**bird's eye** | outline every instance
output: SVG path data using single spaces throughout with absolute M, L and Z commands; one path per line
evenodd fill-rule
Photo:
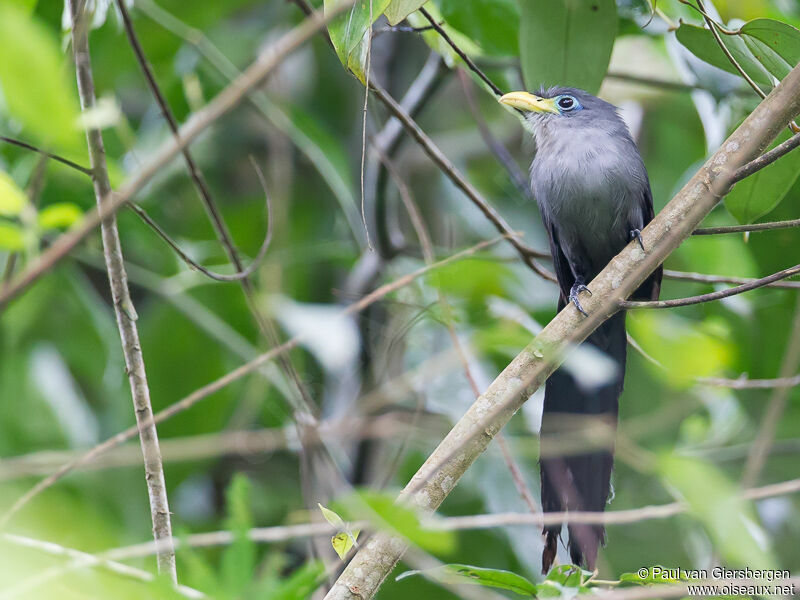
M 562 96 L 557 103 L 561 110 L 567 111 L 572 110 L 577 105 L 576 101 L 573 97 L 569 96 Z

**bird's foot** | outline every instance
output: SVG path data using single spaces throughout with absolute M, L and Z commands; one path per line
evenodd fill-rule
M 635 238 L 638 242 L 640 246 L 643 251 L 645 250 L 643 243 L 643 241 L 641 235 L 641 231 L 638 229 L 634 229 L 630 231 L 630 239 L 632 240 Z
M 579 294 L 582 292 L 587 292 L 591 297 L 592 293 L 586 285 L 580 282 L 576 282 L 572 287 L 569 294 L 569 299 L 580 313 L 588 317 L 588 313 L 584 310 L 579 300 Z

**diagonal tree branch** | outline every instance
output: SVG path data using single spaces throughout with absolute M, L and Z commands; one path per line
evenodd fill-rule
M 112 214 L 100 224 L 107 272 L 130 385 L 144 462 L 145 475 L 149 498 L 154 539 L 162 544 L 157 555 L 159 573 L 169 577 L 173 583 L 177 583 L 177 577 L 169 507 L 161 455 L 156 427 L 152 420 L 153 413 L 142 351 L 136 321 L 137 317 L 130 295 L 116 220 Z M 88 38 L 88 25 L 76 0 L 69 0 L 68 4 L 72 20 L 72 41 L 81 106 L 84 111 L 94 108 L 96 101 Z M 107 169 L 103 139 L 99 129 L 88 127 L 86 133 L 96 199 L 100 208 L 110 198 L 111 188 Z
M 432 512 L 439 506 L 469 467 L 530 395 L 541 385 L 557 366 L 570 345 L 581 342 L 598 326 L 617 311 L 618 304 L 636 289 L 641 283 L 697 226 L 731 187 L 737 168 L 759 155 L 800 110 L 800 67 L 796 67 L 732 134 L 722 146 L 642 232 L 646 253 L 632 242 L 589 284 L 593 292 L 587 304 L 588 317 L 582 317 L 572 305 L 562 310 L 508 366 L 473 405 L 429 457 L 402 492 L 398 501 L 411 503 Z M 379 532 L 359 550 L 326 596 L 326 600 L 370 600 L 407 549 L 404 540 Z

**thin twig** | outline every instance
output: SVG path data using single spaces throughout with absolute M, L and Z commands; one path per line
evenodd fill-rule
M 246 268 L 233 274 L 217 273 L 200 264 L 189 256 L 166 232 L 158 223 L 154 221 L 144 209 L 135 203 L 129 203 L 129 208 L 161 238 L 178 256 L 184 262 L 191 268 L 216 281 L 225 282 L 239 281 L 250 276 L 265 257 L 273 236 L 273 227 L 272 208 L 269 195 L 263 173 L 258 165 L 253 160 L 253 164 L 264 192 L 265 197 L 267 229 L 265 236 L 257 253 Z
M 800 145 L 800 133 L 794 135 L 777 146 L 739 168 L 736 172 L 734 178 L 735 181 L 740 181 L 745 178 L 764 168 Z
M 297 347 L 306 337 L 297 336 L 271 349 L 212 382 L 196 390 L 187 396 L 155 414 L 145 425 L 156 425 L 192 407 L 204 399 L 263 366 L 279 356 Z M 14 502 L 12 506 L 0 517 L 0 529 L 4 526 L 9 520 L 31 500 L 50 487 L 76 468 L 90 462 L 107 451 L 129 440 L 138 433 L 137 427 L 131 427 L 109 438 L 77 457 L 62 465 L 53 473 L 40 481 Z M 383 285 L 343 309 L 341 315 L 348 315 L 357 313 L 422 276 L 457 261 L 471 256 L 503 240 L 504 235 L 491 240 L 485 241 L 459 252 L 430 266 L 424 266 L 389 283 Z
M 654 301 L 620 301 L 620 306 L 627 309 L 638 308 L 651 308 L 655 309 L 679 307 L 719 300 L 768 285 L 770 283 L 784 279 L 800 273 L 800 265 L 796 265 L 762 278 L 735 287 L 706 294 L 677 299 Z
M 55 556 L 67 558 L 73 561 L 63 566 L 52 567 L 16 585 L 6 586 L 0 594 L 0 600 L 10 600 L 31 591 L 58 577 L 77 570 L 89 568 L 100 568 L 120 576 L 146 583 L 150 583 L 156 580 L 156 576 L 147 571 L 126 565 L 108 558 L 87 553 L 50 542 L 4 532 L 1 537 L 3 541 L 25 548 L 29 548 Z M 184 585 L 174 585 L 174 591 L 186 598 L 207 598 L 203 592 Z M 153 551 L 146 556 L 151 556 L 161 551 L 164 545 L 160 542 L 152 542 Z
M 296 448 L 298 443 L 296 430 L 293 425 L 255 430 L 241 430 L 163 439 L 160 444 L 164 462 L 198 461 L 231 456 L 251 456 Z M 406 433 L 414 434 L 421 427 L 427 432 L 440 432 L 445 423 L 444 419 L 438 419 L 432 414 L 427 414 L 424 423 L 417 423 L 404 412 L 397 411 L 384 413 L 376 416 L 332 419 L 321 421 L 316 434 L 307 440 L 308 444 L 315 445 L 326 439 L 339 439 L 346 435 L 348 439 L 380 439 Z M 4 458 L 0 465 L 0 481 L 7 481 L 34 475 L 48 475 L 63 464 L 78 457 L 82 451 L 68 450 L 64 451 L 39 451 L 28 454 Z M 116 447 L 97 460 L 84 466 L 85 470 L 101 470 L 141 465 L 141 450 L 135 445 L 129 444 Z
M 449 35 L 433 18 L 423 6 L 418 10 L 429 22 L 431 26 L 445 41 L 474 73 L 493 91 L 496 96 L 502 96 L 503 92 L 493 82 L 474 62 L 462 49 L 458 47 Z
M 696 236 L 725 234 L 734 233 L 756 232 L 800 227 L 800 219 L 751 224 L 747 225 L 725 226 L 702 228 L 697 229 L 691 234 Z
M 6 585 L 0 595 L 0 599 L 8 600 L 26 593 L 60 576 L 73 571 L 86 568 L 101 568 L 117 575 L 147 583 L 154 582 L 156 578 L 152 573 L 126 565 L 106 557 L 98 556 L 60 545 L 53 542 L 35 539 L 14 534 L 5 533 L 0 537 L 3 541 L 20 547 L 38 550 L 53 556 L 68 558 L 73 562 L 63 566 L 56 566 L 39 573 L 33 577 L 13 586 Z M 182 596 L 193 599 L 207 598 L 205 594 L 195 589 L 182 585 L 174 585 L 173 589 Z M 160 554 L 164 547 L 163 540 L 158 542 L 152 542 L 153 552 L 146 555 Z
M 44 150 L 27 142 L 4 136 L 0 136 L 0 141 L 29 150 L 56 161 L 65 165 L 86 175 L 92 176 L 92 169 L 83 166 L 70 160 L 56 154 Z
M 778 424 L 785 410 L 791 387 L 777 387 L 772 393 L 764 416 L 747 458 L 741 481 L 741 487 L 748 488 L 755 484 L 763 468 L 773 442 Z M 789 334 L 786 349 L 780 366 L 779 377 L 786 378 L 797 372 L 800 362 L 800 295 L 796 301 L 794 318 Z
M 115 217 L 111 215 L 100 224 L 106 265 L 134 408 L 144 461 L 145 477 L 149 498 L 154 538 L 164 544 L 157 556 L 159 573 L 169 578 L 176 585 L 177 578 L 168 500 L 157 431 L 152 421 L 153 412 L 143 356 L 136 321 L 137 317 L 128 286 L 118 230 Z M 68 4 L 72 21 L 72 41 L 81 106 L 85 113 L 96 105 L 96 99 L 88 40 L 88 23 L 77 7 L 76 0 L 69 0 Z M 98 206 L 102 207 L 111 194 L 102 135 L 99 129 L 87 127 L 86 131 L 94 187 Z
M 759 280 L 754 278 L 714 275 L 698 273 L 679 271 L 664 269 L 664 276 L 667 278 L 682 281 L 688 281 L 713 284 L 720 283 L 724 283 L 737 285 L 751 283 Z M 800 289 L 800 281 L 775 281 L 766 286 L 770 287 L 784 289 Z
M 652 505 L 639 508 L 601 512 L 541 513 L 519 513 L 515 512 L 432 518 L 423 522 L 426 527 L 442 531 L 460 531 L 513 526 L 529 526 L 540 527 L 544 525 L 561 523 L 565 521 L 584 524 L 624 525 L 658 519 L 663 519 L 685 513 L 690 509 L 686 504 L 674 502 L 661 505 Z M 326 523 L 303 523 L 294 525 L 253 528 L 248 531 L 248 538 L 259 543 L 277 543 L 310 536 L 328 537 L 336 530 Z M 800 492 L 800 478 L 750 489 L 743 492 L 741 497 L 747 500 L 758 500 Z M 189 535 L 175 542 L 191 547 L 209 547 L 227 545 L 234 541 L 234 534 L 229 531 L 217 531 Z M 134 559 L 153 555 L 158 545 L 150 541 L 105 551 L 97 556 L 117 561 Z M 368 526 L 367 522 L 352 524 L 362 528 Z
M 789 376 L 771 379 L 750 379 L 743 377 L 734 379 L 720 378 L 701 378 L 697 381 L 705 385 L 721 387 L 727 387 L 733 389 L 761 389 L 788 388 L 800 386 L 800 375 Z

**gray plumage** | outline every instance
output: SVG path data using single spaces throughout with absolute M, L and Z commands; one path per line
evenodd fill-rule
M 541 93 L 545 99 L 568 94 L 578 99 L 583 108 L 561 114 L 529 113 L 537 149 L 531 168 L 531 185 L 544 221 L 555 229 L 562 248 L 571 266 L 589 281 L 590 272 L 595 276 L 629 240 L 631 230 L 644 228 L 643 200 L 650 195 L 648 176 L 639 152 L 615 106 L 576 88 L 552 88 Z M 583 264 L 588 259 L 592 264 Z
M 559 310 L 571 301 L 581 313 L 580 293 L 589 293 L 587 285 L 627 243 L 634 239 L 653 217 L 653 204 L 647 172 L 637 148 L 616 107 L 579 89 L 559 87 L 541 91 L 534 96 L 515 92 L 518 101 L 507 103 L 530 112 L 526 113 L 534 133 L 536 152 L 531 168 L 531 187 L 549 236 L 551 252 L 560 289 Z M 599 419 L 616 427 L 619 399 L 623 387 L 626 357 L 625 314 L 621 311 L 598 328 L 585 342 L 614 360 L 616 368 L 607 383 L 588 391 L 566 369 L 558 368 L 546 382 L 541 434 L 541 494 L 543 511 L 603 511 L 608 500 L 613 462 L 613 446 L 580 454 L 558 455 L 559 449 L 549 450 L 554 438 L 572 434 L 585 437 L 586 418 Z M 572 562 L 594 568 L 599 545 L 606 543 L 603 526 L 569 524 L 569 546 Z M 561 524 L 545 527 L 545 548 L 542 559 L 545 574 L 555 559 Z M 634 298 L 658 298 L 661 275 L 660 268 L 634 293 Z

